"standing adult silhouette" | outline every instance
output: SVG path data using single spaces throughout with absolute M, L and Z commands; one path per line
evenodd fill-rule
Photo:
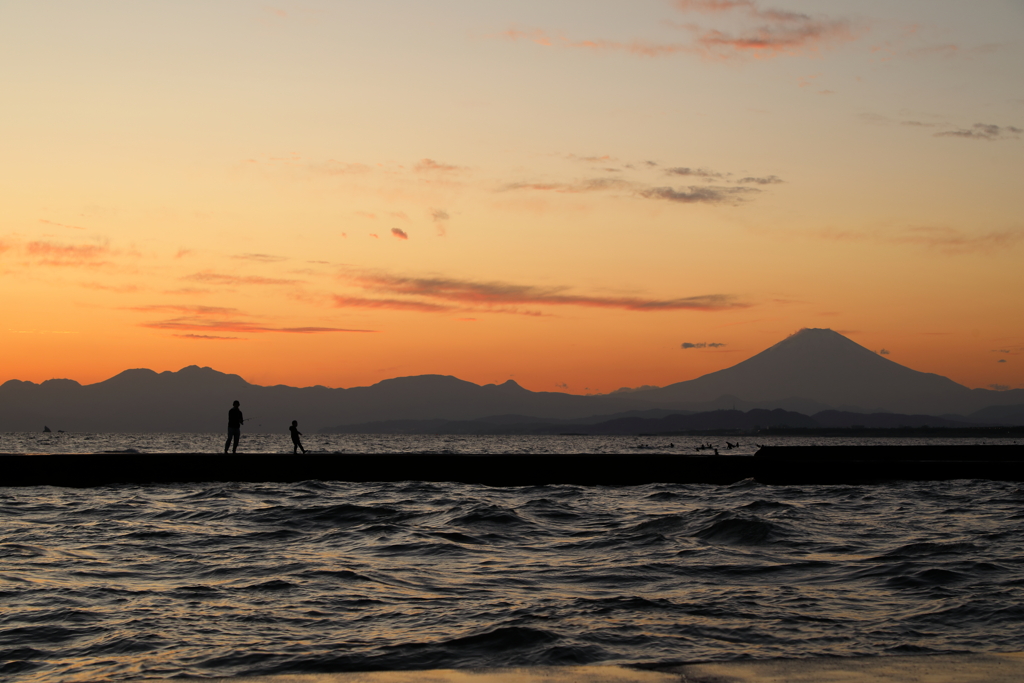
M 294 447 L 293 450 L 293 454 L 297 453 L 300 448 L 304 454 L 306 450 L 302 445 L 300 439 L 301 433 L 297 427 L 297 421 L 293 420 L 291 425 L 289 428 Z
M 224 452 L 227 453 L 230 446 L 231 452 L 236 453 L 240 436 L 240 429 L 244 421 L 243 415 L 239 407 L 239 400 L 234 400 L 233 407 L 229 410 L 228 419 L 228 435 Z

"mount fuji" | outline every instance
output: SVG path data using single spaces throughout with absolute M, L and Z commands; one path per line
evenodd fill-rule
M 967 414 L 989 406 L 1024 403 L 1024 390 L 996 391 L 969 388 L 940 375 L 917 371 L 892 361 L 829 329 L 804 329 L 737 365 L 690 380 L 660 388 L 633 392 L 630 397 L 658 404 L 687 405 L 706 404 L 734 398 L 763 407 L 794 407 L 802 403 L 820 410 L 828 408 L 864 412 L 881 411 L 914 414 Z

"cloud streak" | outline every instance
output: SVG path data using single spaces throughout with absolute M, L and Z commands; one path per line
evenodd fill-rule
M 743 187 L 696 186 L 691 186 L 685 190 L 677 190 L 671 187 L 658 187 L 640 191 L 640 196 L 650 199 L 658 199 L 672 202 L 689 204 L 698 203 L 716 204 L 725 203 L 735 204 L 742 200 L 742 195 L 762 191 L 755 188 Z
M 626 41 L 602 39 L 571 39 L 563 35 L 554 35 L 540 29 L 527 30 L 511 29 L 500 35 L 514 41 L 528 41 L 541 46 L 588 50 L 596 52 L 619 52 L 641 57 L 655 58 L 684 54 L 715 61 L 731 61 L 747 59 L 770 59 L 786 56 L 812 55 L 859 38 L 864 28 L 849 20 L 829 18 L 788 11 L 762 8 L 756 0 L 676 0 L 674 7 L 685 15 L 699 14 L 709 17 L 713 25 L 702 26 L 692 21 L 667 23 L 688 34 L 691 40 L 683 42 L 655 42 L 637 39 Z
M 646 199 L 669 201 L 686 204 L 739 204 L 749 196 L 764 191 L 754 185 L 766 186 L 783 183 L 776 175 L 760 176 L 746 176 L 733 181 L 733 174 L 703 168 L 676 166 L 664 168 L 658 172 L 664 175 L 711 183 L 729 183 L 730 185 L 714 184 L 694 185 L 682 188 L 670 186 L 655 186 L 619 177 L 601 177 L 568 182 L 517 182 L 505 184 L 497 190 L 502 192 L 519 191 L 552 192 L 562 194 L 579 194 L 609 192 L 619 192 Z M 645 162 L 645 168 L 657 167 L 656 162 Z M 634 169 L 633 164 L 625 164 L 624 169 Z
M 440 209 L 432 209 L 431 216 L 435 226 L 437 236 L 442 237 L 446 236 L 447 232 L 447 223 L 450 219 L 450 215 L 446 210 Z
M 228 316 L 240 314 L 240 312 L 237 308 L 196 305 L 157 304 L 159 305 L 151 305 L 128 307 L 123 310 L 128 310 L 140 312 L 168 312 L 181 313 L 198 316 Z
M 68 225 L 59 223 L 44 219 L 39 219 L 39 222 L 45 224 L 63 228 L 78 230 L 86 230 L 86 228 L 78 226 Z
M 772 175 L 771 176 L 761 177 L 745 177 L 735 181 L 740 184 L 752 184 L 765 185 L 780 184 L 785 182 L 776 176 Z
M 241 340 L 241 337 L 233 337 L 210 335 L 194 334 L 188 333 L 190 334 L 174 334 L 175 337 L 191 339 L 208 340 Z
M 665 173 L 672 175 L 688 177 L 694 177 L 706 180 L 725 180 L 728 174 L 713 171 L 706 169 L 700 169 L 684 167 L 665 168 Z
M 259 276 L 240 276 L 208 272 L 203 272 L 186 276 L 182 279 L 212 284 L 227 285 L 291 285 L 300 283 L 302 281 L 293 279 L 270 278 Z
M 262 263 L 275 263 L 288 260 L 287 257 L 266 254 L 258 253 L 248 253 L 231 256 L 231 258 L 239 260 L 244 260 Z
M 1021 133 L 1024 133 L 1024 129 L 1012 126 L 1000 126 L 992 124 L 976 123 L 970 128 L 963 128 L 938 132 L 933 135 L 937 137 L 955 137 L 969 139 L 991 141 L 1019 139 Z
M 372 333 L 376 330 L 323 327 L 273 327 L 242 320 L 222 319 L 207 318 L 202 316 L 183 316 L 166 320 L 142 323 L 142 327 L 164 330 L 190 332 L 266 333 L 311 334 L 343 332 L 364 333 Z
M 374 330 L 311 326 L 293 327 L 272 326 L 251 321 L 236 308 L 185 304 L 156 304 L 123 308 L 127 310 L 145 313 L 161 313 L 180 314 L 168 319 L 141 323 L 141 327 L 179 332 L 175 336 L 198 339 L 237 339 L 237 337 L 212 336 L 208 333 L 237 333 L 258 334 L 263 333 L 314 334 L 344 332 L 370 333 Z
M 432 159 L 425 158 L 417 162 L 413 167 L 414 170 L 421 173 L 428 172 L 450 173 L 464 170 L 464 168 L 459 166 L 440 163 Z
M 338 308 L 348 308 L 382 310 L 392 310 L 426 312 L 437 312 L 453 310 L 453 306 L 427 302 L 396 299 L 389 299 L 354 297 L 333 295 L 333 305 Z
M 636 297 L 606 297 L 569 294 L 566 287 L 542 287 L 494 282 L 477 282 L 448 278 L 425 278 L 407 277 L 385 274 L 357 274 L 349 277 L 352 284 L 362 289 L 387 295 L 417 297 L 435 305 L 441 301 L 445 306 L 482 307 L 489 310 L 526 305 L 539 306 L 568 306 L 625 310 L 642 312 L 688 310 L 717 311 L 748 307 L 746 303 L 738 302 L 732 295 L 716 294 L 669 299 L 655 299 Z M 513 308 L 506 312 L 521 312 Z
M 628 189 L 632 188 L 633 184 L 625 180 L 613 178 L 594 178 L 573 183 L 551 182 L 521 182 L 508 184 L 501 188 L 502 191 L 529 190 L 573 194 Z
M 714 342 L 701 342 L 697 343 L 689 342 L 683 342 L 681 345 L 682 350 L 708 348 L 718 348 L 726 346 L 726 343 Z
M 37 265 L 64 267 L 97 267 L 111 264 L 107 257 L 113 256 L 113 251 L 106 245 L 69 245 L 43 241 L 31 241 L 25 247 L 26 254 L 36 259 Z
M 1010 248 L 1024 240 L 1024 230 L 1020 229 L 993 231 L 986 233 L 971 233 L 949 227 L 931 226 L 913 226 L 887 232 L 818 232 L 819 237 L 841 241 L 877 241 L 895 244 L 919 246 L 952 254 L 984 252 Z
M 734 30 L 725 30 L 718 28 L 704 28 L 692 23 L 681 25 L 693 35 L 695 45 L 702 51 L 705 57 L 726 60 L 749 56 L 758 59 L 814 54 L 824 49 L 855 40 L 861 31 L 852 21 L 830 19 L 794 12 L 763 8 L 754 0 L 675 0 L 676 8 L 686 13 L 696 13 L 718 17 L 738 18 L 747 25 Z

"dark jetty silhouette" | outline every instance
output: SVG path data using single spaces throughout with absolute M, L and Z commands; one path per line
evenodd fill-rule
M 754 456 L 633 454 L 611 455 L 392 455 L 148 454 L 111 453 L 36 455 L 0 454 L 2 485 L 86 487 L 125 483 L 258 482 L 340 481 L 367 482 L 423 481 L 509 486 L 572 484 L 579 485 L 639 485 L 653 483 L 687 483 L 730 484 L 749 479 L 768 484 L 849 484 L 909 480 L 934 481 L 961 479 L 1024 481 L 1024 446 L 898 446 L 762 447 Z

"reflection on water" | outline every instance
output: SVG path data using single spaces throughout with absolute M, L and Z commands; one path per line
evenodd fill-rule
M 721 455 L 751 455 L 762 445 L 915 445 L 938 444 L 1013 444 L 1020 439 L 994 438 L 885 438 L 786 437 L 776 436 L 726 437 L 704 436 L 661 437 L 653 436 L 542 436 L 505 435 L 499 436 L 303 434 L 303 443 L 310 453 L 538 454 L 550 453 L 571 454 L 667 453 L 712 454 L 712 449 L 699 450 L 702 445 L 709 444 L 717 448 Z M 103 451 L 118 451 L 148 453 L 223 453 L 225 433 L 147 433 L 143 434 L 77 433 L 22 433 L 0 433 L 0 453 L 91 453 Z M 287 429 L 278 434 L 243 433 L 238 453 L 263 453 L 292 454 L 293 446 Z M 728 450 L 726 442 L 738 443 L 738 447 Z
M 129 485 L 90 489 L 0 488 L 0 675 L 31 681 L 111 681 L 135 677 L 202 676 L 519 665 L 656 662 L 826 655 L 1017 650 L 1024 638 L 1024 488 L 1004 482 L 963 481 L 865 486 L 773 487 L 756 484 L 492 488 L 460 484 L 307 482 L 299 484 Z

